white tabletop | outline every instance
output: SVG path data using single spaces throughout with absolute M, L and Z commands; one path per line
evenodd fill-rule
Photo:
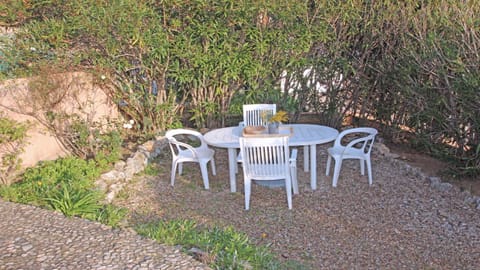
M 293 128 L 293 133 L 289 140 L 289 144 L 292 146 L 300 146 L 326 143 L 332 141 L 337 137 L 338 133 L 336 129 L 327 126 L 307 124 L 291 124 L 282 126 Z M 242 131 L 242 127 L 236 126 L 234 127 L 229 127 L 212 130 L 206 133 L 204 137 L 207 143 L 212 146 L 223 148 L 239 148 L 239 136 L 241 136 Z

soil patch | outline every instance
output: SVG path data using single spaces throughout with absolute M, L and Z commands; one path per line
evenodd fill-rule
M 447 163 L 425 154 L 403 145 L 393 144 L 386 144 L 390 148 L 391 152 L 399 155 L 399 159 L 404 161 L 413 166 L 421 169 L 426 175 L 431 176 L 440 177 L 443 181 L 448 182 L 457 186 L 462 190 L 466 190 L 472 193 L 473 195 L 480 196 L 480 179 L 476 178 L 454 179 L 445 175 L 443 172 L 448 167 Z

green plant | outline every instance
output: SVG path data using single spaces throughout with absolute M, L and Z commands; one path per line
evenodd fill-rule
M 48 161 L 44 162 L 37 167 L 29 168 L 23 173 L 21 181 L 13 184 L 7 188 L 3 189 L 1 195 L 6 199 L 17 202 L 42 206 L 46 206 L 45 198 L 58 196 L 58 188 L 64 185 L 68 185 L 74 190 L 88 190 L 94 188 L 93 182 L 99 175 L 99 171 L 94 161 L 87 161 L 73 157 L 68 157 L 52 161 Z
M 109 226 L 116 227 L 120 226 L 121 223 L 127 215 L 128 213 L 128 209 L 119 207 L 109 204 L 101 206 L 101 209 L 97 210 L 95 218 L 95 220 Z
M 75 189 L 70 183 L 62 183 L 53 192 L 49 192 L 48 197 L 43 198 L 51 209 L 58 211 L 69 217 L 74 216 L 91 219 L 95 219 L 97 212 L 103 207 L 98 203 L 102 196 L 99 192 L 93 190 L 83 189 Z
M 8 186 L 0 186 L 0 195 L 6 200 L 22 203 L 31 204 L 51 209 L 62 213 L 67 216 L 76 216 L 93 220 L 98 221 L 111 226 L 118 226 L 127 214 L 128 210 L 110 205 L 104 205 L 101 202 L 104 197 L 103 193 L 96 189 L 93 183 L 99 176 L 99 169 L 95 161 L 87 161 L 74 157 L 68 157 L 52 161 L 47 161 L 36 167 L 30 168 L 25 171 L 21 181 Z
M 104 77 L 99 83 L 116 101 L 127 119 L 134 119 L 137 124 L 135 132 L 150 135 L 179 124 L 211 127 L 225 125 L 228 114 L 240 114 L 242 104 L 256 102 L 274 103 L 290 113 L 293 123 L 302 111 L 317 112 L 321 123 L 340 128 L 345 119 L 354 119 L 351 125 L 380 125 L 385 138 L 403 142 L 401 129 L 409 131 L 425 148 L 450 160 L 458 176 L 478 173 L 480 158 L 475 151 L 479 142 L 479 99 L 478 51 L 480 26 L 478 16 L 480 6 L 471 1 L 291 1 L 145 1 L 41 1 L 29 6 L 22 1 L 12 0 L 0 13 L 6 14 L 5 22 L 22 26 L 2 52 L 8 76 L 21 76 L 38 72 L 41 63 L 56 64 L 63 67 L 93 70 Z
M 3 117 L 0 113 L 0 184 L 10 184 L 13 178 L 18 170 L 21 163 L 19 156 L 23 151 L 23 149 L 27 135 L 26 133 L 27 129 L 27 123 L 19 123 L 13 120 Z
M 158 163 L 154 162 L 149 162 L 145 168 L 143 172 L 147 175 L 154 176 L 158 175 L 160 173 L 160 169 L 161 169 L 158 165 Z
M 231 227 L 221 229 L 217 227 L 200 229 L 194 221 L 188 220 L 173 220 L 171 221 L 162 221 L 155 223 L 143 224 L 136 227 L 136 231 L 140 234 L 154 239 L 162 243 L 170 245 L 182 245 L 184 250 L 188 250 L 192 248 L 196 248 L 206 253 L 204 260 L 212 267 L 216 269 L 243 269 L 247 268 L 256 269 L 281 269 L 281 265 L 265 247 L 257 247 L 250 243 L 247 236 L 237 232 Z

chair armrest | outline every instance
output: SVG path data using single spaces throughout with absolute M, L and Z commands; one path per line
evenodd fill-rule
M 175 140 L 176 141 L 171 141 L 171 143 L 175 144 L 179 150 L 183 150 L 186 149 L 190 151 L 194 157 L 198 157 L 197 156 L 195 149 L 195 148 L 188 144 Z
M 366 142 L 372 138 L 373 137 L 372 135 L 368 135 L 368 136 L 356 139 L 353 140 L 348 143 L 344 149 L 344 151 L 345 151 L 350 148 L 354 148 L 355 145 L 359 143 L 362 143 L 362 146 L 359 148 L 356 149 L 363 149 L 365 146 Z

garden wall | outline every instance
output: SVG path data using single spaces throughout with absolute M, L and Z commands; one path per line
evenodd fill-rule
M 69 154 L 69 152 L 59 140 L 57 131 L 53 129 L 47 116 L 54 115 L 77 116 L 82 119 L 105 127 L 111 123 L 118 122 L 119 114 L 115 105 L 95 81 L 91 75 L 81 72 L 52 74 L 42 78 L 38 77 L 27 79 L 8 80 L 0 84 L 0 114 L 19 122 L 28 122 L 28 136 L 24 151 L 20 156 L 22 160 L 22 167 L 30 167 L 42 160 L 53 160 Z M 38 95 L 39 88 L 42 92 Z M 0 158 L 2 154 L 0 150 Z

